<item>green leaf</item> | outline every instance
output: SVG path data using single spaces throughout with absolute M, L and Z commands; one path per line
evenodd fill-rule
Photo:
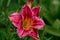
M 60 29 L 60 20 L 59 19 L 55 19 L 57 20 L 53 23 L 53 27 L 57 29 L 57 30 Z
M 56 36 L 60 36 L 60 30 L 55 28 L 51 26 L 48 26 L 48 24 L 45 28 L 45 30 L 46 32 Z
M 43 5 L 41 5 L 42 9 L 41 7 L 41 13 L 39 14 L 43 16 L 41 17 L 44 17 L 52 26 L 52 24 L 54 21 L 54 20 L 51 14 L 50 15 L 50 11 Z
M 0 6 L 2 6 L 4 0 L 0 0 Z

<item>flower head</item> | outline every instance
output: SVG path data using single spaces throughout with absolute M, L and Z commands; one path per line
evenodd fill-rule
M 33 9 L 29 8 L 29 6 L 28 5 L 24 5 L 22 9 L 22 13 L 21 11 L 22 14 L 18 13 L 17 12 L 10 15 L 9 18 L 11 22 L 12 20 L 12 24 L 16 27 L 17 27 L 17 32 L 19 37 L 22 38 L 26 36 L 30 36 L 37 40 L 41 40 L 39 39 L 38 30 L 39 30 L 45 26 L 45 24 L 43 20 L 39 17 L 40 7 L 32 8 Z

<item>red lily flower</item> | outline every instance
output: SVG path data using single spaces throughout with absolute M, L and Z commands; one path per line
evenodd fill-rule
M 45 26 L 45 24 L 43 20 L 39 17 L 40 7 L 32 8 L 33 9 L 29 8 L 29 6 L 28 5 L 24 5 L 22 9 L 22 13 L 21 11 L 22 14 L 17 13 L 17 12 L 10 15 L 9 18 L 11 22 L 12 20 L 12 24 L 16 27 L 17 27 L 17 32 L 19 37 L 22 38 L 26 36 L 30 36 L 37 40 L 41 40 L 39 39 L 38 30 L 39 30 Z

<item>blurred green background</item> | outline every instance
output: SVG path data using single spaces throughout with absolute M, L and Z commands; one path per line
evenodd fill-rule
M 36 6 L 40 5 L 41 7 L 40 17 L 44 20 L 46 24 L 45 28 L 43 28 L 43 29 L 38 31 L 39 35 L 41 40 L 60 40 L 60 0 L 36 0 L 34 1 L 32 6 Z M 34 39 L 28 36 L 28 37 L 23 38 L 19 38 L 17 34 L 16 29 L 12 24 L 8 18 L 9 15 L 14 12 L 20 12 L 22 7 L 26 2 L 26 0 L 0 0 L 0 40 L 34 40 Z

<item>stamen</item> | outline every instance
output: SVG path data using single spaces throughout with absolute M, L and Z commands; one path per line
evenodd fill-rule
M 33 20 L 29 19 L 26 18 L 23 24 L 23 29 L 25 30 L 29 30 L 31 28 L 28 26 L 31 26 L 33 22 L 31 21 Z

